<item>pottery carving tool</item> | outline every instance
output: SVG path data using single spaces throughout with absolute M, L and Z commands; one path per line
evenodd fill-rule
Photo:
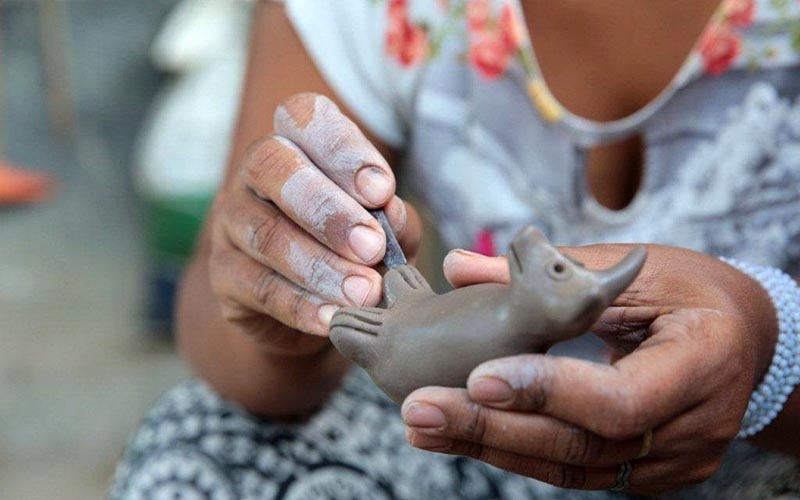
M 399 266 L 407 264 L 407 260 L 383 209 L 368 210 L 378 221 L 386 235 L 386 250 L 383 261 L 388 271 Z

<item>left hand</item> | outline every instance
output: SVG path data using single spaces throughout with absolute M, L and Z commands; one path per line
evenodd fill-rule
M 648 261 L 637 279 L 602 316 L 593 329 L 613 350 L 611 365 L 563 357 L 530 354 L 489 361 L 473 370 L 466 390 L 437 387 L 422 388 L 409 395 L 402 407 L 409 442 L 414 446 L 436 452 L 465 455 L 564 488 L 602 490 L 615 486 L 622 463 L 633 463 L 626 492 L 654 495 L 706 480 L 718 470 L 727 447 L 738 432 L 751 392 L 767 370 L 774 348 L 777 327 L 769 296 L 756 282 L 720 260 L 688 250 L 661 246 L 648 246 Z M 482 281 L 508 281 L 505 258 L 487 258 L 456 251 L 445 260 L 445 274 L 456 287 Z M 592 268 L 606 268 L 620 259 L 627 249 L 621 245 L 600 245 L 563 250 Z M 648 451 L 644 436 L 651 432 L 652 438 Z

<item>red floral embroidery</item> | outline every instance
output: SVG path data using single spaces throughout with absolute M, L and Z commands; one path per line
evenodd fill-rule
M 491 0 L 469 0 L 466 6 L 466 12 L 469 31 L 483 30 L 490 18 L 491 12 Z
M 469 61 L 478 71 L 482 76 L 488 79 L 495 79 L 503 75 L 506 70 L 512 54 L 510 52 L 502 34 L 499 30 L 485 30 L 480 32 L 473 34 L 470 45 L 469 54 Z
M 502 10 L 500 23 L 504 38 L 509 50 L 515 52 L 521 47 L 525 37 L 525 33 L 522 25 L 517 18 L 516 14 L 512 6 L 508 4 L 505 4 Z
M 756 10 L 755 0 L 728 0 L 724 8 L 725 17 L 732 27 L 746 27 L 752 24 L 755 16 L 755 8 Z
M 493 234 L 489 229 L 483 229 L 476 234 L 475 240 L 472 251 L 487 256 L 496 256 L 496 247 Z
M 468 57 L 471 65 L 476 68 L 481 75 L 488 79 L 496 79 L 504 74 L 512 58 L 519 50 L 524 40 L 524 31 L 512 6 L 504 3 L 499 19 L 492 17 L 490 1 L 486 0 L 470 0 L 467 6 L 468 27 L 470 34 L 470 43 Z
M 407 0 L 389 0 L 388 5 L 389 31 L 392 31 L 393 28 L 397 28 L 403 21 L 407 20 Z
M 429 43 L 427 31 L 423 27 L 412 24 L 408 17 L 406 0 L 390 0 L 388 10 L 388 28 L 386 34 L 385 45 L 387 54 L 393 57 L 403 66 L 410 67 L 415 65 L 424 59 L 428 52 Z
M 725 24 L 721 24 L 706 31 L 700 42 L 700 53 L 702 57 L 704 66 L 706 72 L 712 75 L 719 75 L 725 72 L 733 63 L 742 51 L 742 43 L 739 34 L 732 30 Z

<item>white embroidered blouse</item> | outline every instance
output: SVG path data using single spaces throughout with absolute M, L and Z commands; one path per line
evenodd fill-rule
M 679 72 L 668 87 L 648 105 L 624 119 L 600 123 L 569 113 L 551 94 L 539 70 L 517 0 L 285 0 L 287 12 L 317 66 L 346 103 L 375 134 L 406 153 L 413 186 L 430 205 L 447 245 L 502 252 L 520 226 L 534 222 L 557 244 L 628 241 L 665 243 L 781 268 L 800 275 L 800 67 L 800 2 L 793 0 L 727 0 L 722 3 Z M 604 208 L 593 197 L 584 178 L 586 148 L 637 133 L 644 138 L 646 163 L 641 188 L 630 205 L 618 212 Z

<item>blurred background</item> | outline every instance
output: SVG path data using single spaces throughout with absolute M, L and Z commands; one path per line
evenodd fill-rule
M 235 112 L 244 51 L 249 3 L 239 0 L 0 0 L 0 499 L 102 499 L 128 435 L 160 393 L 188 374 L 171 347 L 170 323 L 173 289 L 221 173 Z

